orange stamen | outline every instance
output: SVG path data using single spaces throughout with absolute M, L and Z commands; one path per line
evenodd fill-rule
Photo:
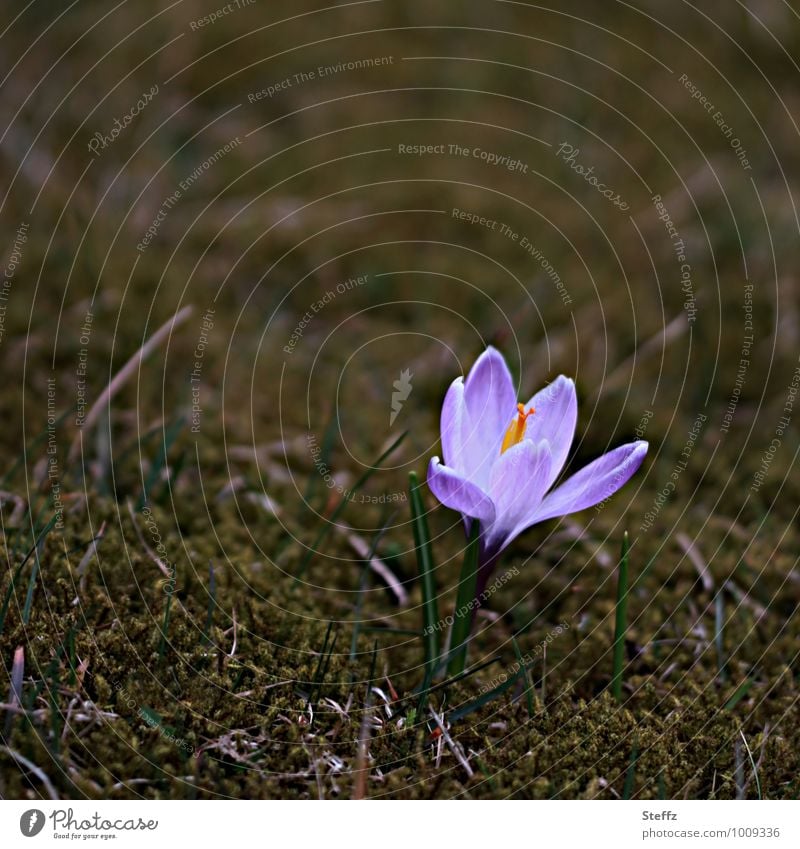
M 505 433 L 501 449 L 501 454 L 514 445 L 519 443 L 524 437 L 527 418 L 535 413 L 535 409 L 531 407 L 526 411 L 523 404 L 519 403 L 517 406 L 518 411 L 517 415 L 511 423 Z

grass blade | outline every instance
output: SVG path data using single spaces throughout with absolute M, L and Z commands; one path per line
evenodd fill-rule
M 512 676 L 506 681 L 466 705 L 453 711 L 449 717 L 450 722 L 454 722 L 481 708 L 486 704 L 497 698 L 517 684 L 523 674 L 522 669 L 518 673 Z
M 724 706 L 724 710 L 728 711 L 732 711 L 743 697 L 748 693 L 754 683 L 753 679 L 748 678 L 743 681 L 727 701 Z
M 159 660 L 163 660 L 165 653 L 168 640 L 168 633 L 173 595 L 176 590 L 176 575 L 177 569 L 174 563 L 170 563 L 170 575 L 165 584 L 165 589 L 166 599 L 164 611 L 164 615 L 161 632 L 161 638 L 159 646 Z
M 355 494 L 380 467 L 381 463 L 400 445 L 407 435 L 408 431 L 403 431 L 369 468 L 361 475 L 353 486 L 340 501 L 319 532 L 313 544 L 306 552 L 294 578 L 294 585 L 300 582 L 317 550 L 332 529 L 337 519 Z
M 213 562 L 209 559 L 209 597 L 206 621 L 201 637 L 201 642 L 208 645 L 212 642 L 210 635 L 213 625 L 214 608 L 216 607 L 216 580 Z
M 526 691 L 525 689 L 526 700 L 529 717 L 533 717 L 534 713 L 533 690 L 532 682 L 527 668 L 524 663 L 522 653 L 514 636 L 512 636 L 512 643 L 520 670 L 522 671 L 525 681 Z
M 612 693 L 618 703 L 622 703 L 622 689 L 624 665 L 625 641 L 627 616 L 629 553 L 629 538 L 626 530 L 623 539 L 618 574 L 614 644 L 613 649 L 613 672 L 611 685 Z
M 629 764 L 626 773 L 622 796 L 623 800 L 627 800 L 631 799 L 634 790 L 635 778 L 635 770 L 639 755 L 639 746 L 637 741 L 635 741 L 632 748 Z
M 723 593 L 723 589 L 720 589 L 715 598 L 715 643 L 717 656 L 718 670 L 720 680 L 727 681 L 728 677 L 727 670 L 727 666 L 724 649 L 723 632 L 725 621 L 725 610 Z
M 740 734 L 753 770 L 753 775 L 755 779 L 757 790 L 758 799 L 762 801 L 762 793 L 759 775 L 758 772 L 758 768 L 746 739 L 744 733 L 740 728 Z M 746 783 L 743 788 L 746 792 Z
M 361 615 L 367 584 L 370 562 L 376 554 L 379 543 L 391 524 L 396 514 L 396 510 L 386 518 L 382 518 L 381 526 L 375 535 L 363 564 L 359 585 L 359 590 L 354 611 L 354 619 L 350 650 L 350 661 L 355 660 L 357 652 L 358 637 L 361 630 Z
M 166 428 L 155 459 L 149 471 L 147 479 L 143 482 L 142 489 L 136 508 L 137 512 L 141 511 L 150 499 L 152 491 L 158 482 L 163 470 L 167 465 L 169 452 L 184 426 L 185 420 L 180 416 Z
M 478 573 L 478 562 L 480 529 L 478 520 L 472 520 L 470 534 L 459 581 L 451 637 L 451 646 L 448 675 L 456 675 L 463 671 L 466 665 L 467 645 L 471 629 L 473 616 L 473 603 L 475 599 Z
M 10 690 L 7 700 L 9 708 L 7 714 L 4 729 L 4 737 L 8 741 L 13 725 L 13 721 L 16 713 L 14 709 L 22 705 L 22 691 L 24 678 L 25 656 L 24 646 L 20 646 L 16 648 L 12 665 Z
M 16 586 L 16 582 L 22 570 L 32 555 L 36 552 L 38 548 L 57 521 L 57 515 L 53 515 L 32 546 L 26 554 L 13 575 L 6 593 L 2 607 L 0 610 L 0 634 L 1 636 L 11 599 L 14 594 Z
M 128 360 L 100 394 L 85 417 L 82 426 L 76 433 L 68 453 L 68 461 L 73 462 L 79 456 L 83 433 L 88 432 L 92 427 L 117 393 L 155 349 L 165 340 L 191 315 L 193 310 L 193 306 L 187 306 L 179 310 L 176 314 L 160 327 L 153 334 Z

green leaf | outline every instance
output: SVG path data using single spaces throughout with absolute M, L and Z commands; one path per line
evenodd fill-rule
M 635 770 L 639 755 L 639 750 L 638 741 L 635 741 L 632 748 L 628 767 L 626 773 L 622 796 L 625 801 L 631 799 L 634 790 L 635 778 Z
M 472 520 L 469 540 L 465 553 L 458 588 L 451 637 L 451 645 L 448 675 L 456 675 L 463 671 L 466 664 L 467 644 L 471 630 L 476 593 L 479 562 L 478 564 L 480 528 L 478 520 Z
M 524 674 L 522 669 L 506 681 L 481 696 L 477 699 L 454 711 L 449 716 L 449 721 L 454 722 L 481 708 L 481 707 L 497 698 L 515 685 Z
M 724 710 L 728 711 L 732 711 L 741 700 L 750 690 L 754 683 L 753 679 L 748 678 L 743 681 L 727 701 L 724 706 Z
M 529 717 L 534 716 L 533 687 L 532 682 L 528 670 L 523 661 L 523 657 L 516 640 L 512 635 L 512 643 L 519 666 L 525 679 L 526 690 L 525 690 L 527 706 Z
M 626 530 L 623 536 L 621 555 L 618 572 L 618 577 L 616 607 L 615 632 L 613 651 L 613 672 L 611 685 L 612 693 L 618 703 L 622 703 L 622 689 L 624 665 L 625 641 L 627 617 L 628 585 L 629 553 L 629 538 Z
M 423 503 L 416 474 L 412 472 L 409 477 L 409 490 L 415 548 L 422 587 L 423 601 L 423 638 L 425 650 L 426 678 L 429 686 L 439 655 L 439 645 L 437 629 L 440 625 L 434 577 L 434 564 L 430 542 L 430 536 Z

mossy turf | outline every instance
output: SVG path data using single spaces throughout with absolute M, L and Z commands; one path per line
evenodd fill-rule
M 719 33 L 705 30 L 704 47 L 727 83 L 709 74 L 705 60 L 629 9 L 604 7 L 602 28 L 585 29 L 578 16 L 492 3 L 493 33 L 485 34 L 484 3 L 424 2 L 418 12 L 368 3 L 352 15 L 328 12 L 257 30 L 297 12 L 293 3 L 260 4 L 195 31 L 188 24 L 209 9 L 188 1 L 165 10 L 155 3 L 124 4 L 105 19 L 93 3 L 64 15 L 30 54 L 22 51 L 58 13 L 42 2 L 18 22 L 19 63 L 9 86 L 9 148 L 21 157 L 35 135 L 37 156 L 2 159 L 5 232 L 31 224 L 3 316 L 0 457 L 2 541 L 0 656 L 0 796 L 74 798 L 799 798 L 798 641 L 797 409 L 780 425 L 797 362 L 797 285 L 793 207 L 769 149 L 797 157 L 794 132 L 773 104 L 774 90 L 794 99 L 792 64 L 732 7 L 718 16 L 775 86 L 773 92 Z M 489 342 L 506 353 L 524 398 L 560 372 L 575 376 L 581 412 L 570 470 L 637 435 L 652 445 L 642 471 L 602 508 L 533 528 L 509 547 L 496 571 L 501 580 L 477 618 L 466 677 L 452 683 L 439 675 L 425 700 L 422 598 L 405 489 L 438 449 L 439 409 L 446 388 Z M 452 613 L 464 542 L 460 518 L 436 505 L 423 487 L 433 540 L 440 616 Z M 686 90 L 628 41 L 662 51 L 661 61 L 697 81 L 749 142 L 754 169 L 746 174 L 720 130 Z M 622 703 L 610 697 L 618 553 L 625 529 L 632 540 Z M 387 156 L 400 142 L 466 144 L 528 161 L 537 180 L 475 159 Z M 246 96 L 301 69 L 368 56 L 393 55 L 394 64 L 336 75 L 253 103 Z M 75 425 L 144 342 L 186 303 L 195 311 L 126 379 L 88 427 Z M 629 201 L 637 228 L 553 154 L 565 138 Z M 539 247 L 568 289 L 567 304 L 543 266 L 517 241 L 452 217 L 453 207 L 507 222 Z M 691 256 L 695 316 L 687 309 L 672 242 L 654 211 L 651 192 L 662 194 Z M 110 128 L 157 81 L 160 94 L 86 171 L 90 133 Z M 242 140 L 188 187 L 143 251 L 137 248 L 163 202 L 205 160 L 238 135 Z M 406 428 L 409 435 L 359 491 L 349 491 L 367 466 Z M 407 369 L 414 389 L 390 428 L 392 384 Z M 399 59 L 414 55 L 482 57 L 488 61 L 430 66 Z M 75 38 L 62 70 L 28 102 L 25 96 Z M 691 42 L 699 23 L 669 10 L 669 25 Z M 351 500 L 310 557 L 309 552 L 343 496 Z M 765 123 L 769 146 L 741 107 L 741 95 Z M 146 8 L 161 16 L 128 41 Z M 512 636 L 530 665 L 520 678 Z M 311 45 L 266 61 L 288 44 Z M 743 338 L 753 337 L 743 378 Z M 326 301 L 301 328 L 311 304 Z

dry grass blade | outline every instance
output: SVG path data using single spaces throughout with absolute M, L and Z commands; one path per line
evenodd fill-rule
M 82 434 L 93 426 L 108 403 L 136 371 L 142 361 L 166 339 L 170 336 L 174 329 L 185 321 L 192 314 L 193 306 L 187 306 L 180 310 L 154 333 L 125 364 L 112 379 L 94 403 L 85 418 L 82 427 L 77 431 L 69 451 L 68 457 L 69 461 L 74 461 L 80 450 Z
M 711 594 L 714 592 L 714 582 L 707 563 L 700 554 L 694 543 L 687 534 L 683 532 L 679 532 L 676 536 L 677 541 L 688 557 L 697 571 L 705 591 Z
M 352 798 L 358 800 L 366 799 L 366 788 L 369 771 L 369 758 L 368 749 L 371 731 L 370 717 L 372 712 L 368 709 L 364 709 L 363 715 L 359 733 L 357 753 L 354 775 L 354 788 Z
M 439 717 L 433 709 L 429 707 L 429 713 L 436 724 L 440 732 L 442 737 L 460 764 L 465 770 L 470 778 L 475 775 L 465 755 L 461 746 L 452 739 L 441 717 Z
M 48 776 L 44 773 L 42 769 L 18 752 L 3 744 L 0 748 L 0 752 L 5 752 L 22 766 L 38 778 L 46 790 L 51 800 L 57 800 L 60 798 L 54 786 Z
M 10 686 L 8 700 L 8 710 L 4 730 L 4 735 L 8 740 L 10 733 L 14 716 L 21 704 L 22 696 L 22 685 L 24 676 L 25 656 L 24 646 L 19 646 L 15 651 L 12 665 Z
M 375 556 L 370 556 L 370 547 L 364 538 L 352 532 L 350 526 L 340 521 L 335 530 L 337 534 L 344 536 L 351 547 L 361 558 L 367 561 L 369 566 L 386 584 L 396 598 L 399 605 L 405 605 L 408 601 L 409 595 L 400 581 L 388 567 L 383 560 Z

